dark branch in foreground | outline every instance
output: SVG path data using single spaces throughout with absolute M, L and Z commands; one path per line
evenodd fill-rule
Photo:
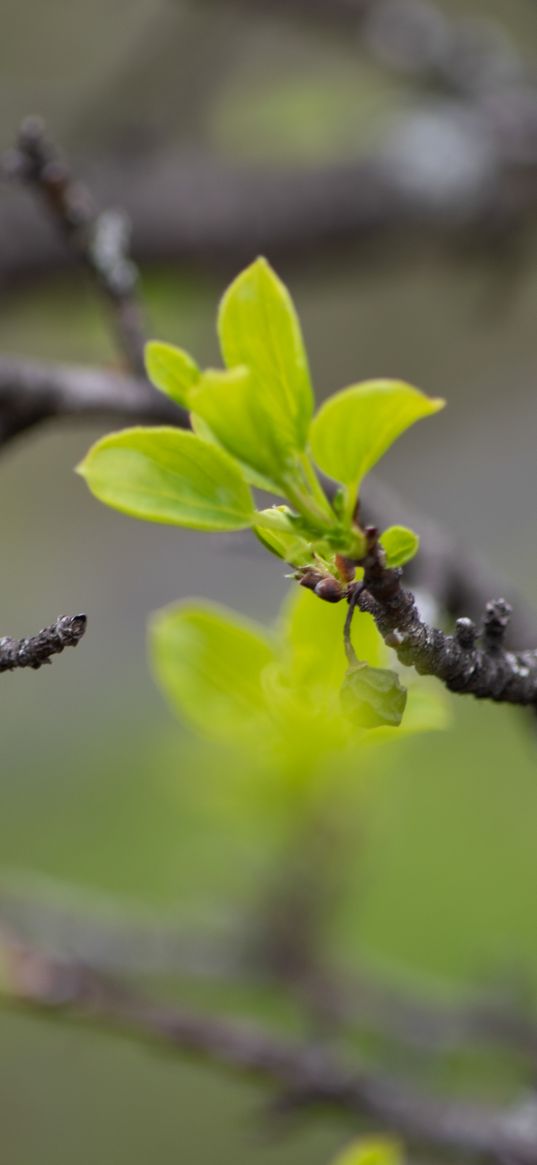
M 537 704 L 537 649 L 515 653 L 505 650 L 504 643 L 512 609 L 503 599 L 488 601 L 480 632 L 470 618 L 459 618 L 453 636 L 431 627 L 421 619 L 414 596 L 401 582 L 401 571 L 386 568 L 377 539 L 377 531 L 370 528 L 371 549 L 364 563 L 364 582 L 353 586 L 349 595 L 350 601 L 372 615 L 385 642 L 394 649 L 400 662 L 415 668 L 418 674 L 435 676 L 452 692 L 473 695 L 477 698 L 528 706 Z M 476 646 L 479 637 L 481 646 Z
M 65 647 L 78 645 L 86 630 L 87 622 L 86 615 L 80 614 L 75 616 L 63 616 L 58 618 L 55 623 L 44 629 L 34 636 L 17 640 L 7 637 L 0 638 L 0 672 L 11 671 L 21 668 L 31 668 L 36 670 L 45 665 L 51 663 L 52 657 L 63 652 Z
M 124 353 L 131 371 L 143 375 L 144 332 L 141 309 L 137 296 L 138 270 L 129 257 L 130 225 L 125 213 L 113 210 L 98 213 L 88 188 L 73 178 L 66 162 L 46 135 L 44 127 L 38 119 L 29 118 L 21 125 L 16 146 L 4 159 L 4 173 L 29 185 L 41 198 L 74 254 L 87 268 L 110 307 L 120 348 Z
M 123 1034 L 137 1040 L 149 1041 L 268 1081 L 293 1096 L 301 1107 L 329 1106 L 366 1120 L 368 1124 L 397 1132 L 411 1142 L 449 1153 L 478 1155 L 484 1160 L 504 1163 L 507 1159 L 520 1165 L 537 1165 L 535 1114 L 523 1106 L 509 1110 L 442 1100 L 403 1084 L 377 1071 L 353 1068 L 317 1046 L 291 1041 L 264 1029 L 256 1029 L 241 1022 L 188 1013 L 165 1004 L 155 1003 L 120 983 L 105 978 L 78 963 L 55 961 L 21 946 L 5 935 L 0 948 L 4 1001 L 8 1005 L 28 1006 Z

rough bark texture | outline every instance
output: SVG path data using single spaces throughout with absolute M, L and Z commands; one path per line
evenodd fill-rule
M 29 668 L 36 670 L 45 665 L 51 663 L 52 657 L 63 652 L 65 647 L 78 645 L 86 630 L 87 622 L 86 615 L 81 614 L 74 616 L 61 616 L 50 626 L 42 630 L 34 636 L 17 640 L 7 637 L 0 638 L 0 672 Z

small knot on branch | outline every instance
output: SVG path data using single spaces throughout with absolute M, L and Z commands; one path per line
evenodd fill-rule
M 485 650 L 493 653 L 502 649 L 512 612 L 512 606 L 501 598 L 487 603 L 483 624 L 483 642 Z
M 457 620 L 455 628 L 455 638 L 458 645 L 464 649 L 470 651 L 474 649 L 477 636 L 477 629 L 475 623 L 470 618 L 462 617 Z

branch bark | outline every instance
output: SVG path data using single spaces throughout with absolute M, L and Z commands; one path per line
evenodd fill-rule
M 452 692 L 524 706 L 537 705 L 537 650 L 528 650 L 516 653 L 506 650 L 504 644 L 512 607 L 502 599 L 487 602 L 480 634 L 482 646 L 477 648 L 478 629 L 470 618 L 458 619 L 454 636 L 430 626 L 421 618 L 413 595 L 401 582 L 401 571 L 387 568 L 377 538 L 377 530 L 369 528 L 370 550 L 363 563 L 364 571 L 363 583 L 351 584 L 349 601 L 372 615 L 385 643 L 394 649 L 400 662 L 415 668 L 418 674 L 435 676 Z
M 0 638 L 0 672 L 29 668 L 36 670 L 52 662 L 52 657 L 63 652 L 65 647 L 77 645 L 85 633 L 87 624 L 87 617 L 83 613 L 75 616 L 61 616 L 52 624 L 34 636 L 17 640 L 7 637 Z

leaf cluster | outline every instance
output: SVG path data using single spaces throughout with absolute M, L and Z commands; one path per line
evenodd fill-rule
M 244 757 L 263 757 L 271 768 L 296 779 L 302 772 L 310 781 L 312 774 L 322 768 L 327 759 L 352 750 L 357 745 L 379 743 L 390 737 L 392 724 L 399 723 L 397 704 L 404 690 L 387 667 L 388 652 L 370 616 L 357 611 L 353 626 L 353 644 L 363 662 L 347 673 L 342 641 L 344 615 L 341 607 L 318 602 L 309 590 L 295 588 L 284 604 L 274 627 L 267 628 L 216 604 L 184 601 L 155 613 L 150 626 L 150 651 L 157 681 L 175 711 L 197 732 L 224 746 L 239 747 Z M 442 693 L 421 681 L 410 686 L 403 732 L 412 733 L 445 727 L 445 708 Z
M 161 342 L 148 343 L 146 353 L 147 372 L 154 385 L 191 414 L 192 433 L 169 428 L 135 428 L 106 436 L 94 445 L 79 468 L 93 493 L 105 503 L 138 518 L 209 531 L 252 529 L 271 551 L 295 567 L 321 562 L 327 572 L 339 578 L 338 555 L 358 562 L 364 551 L 364 537 L 358 521 L 359 492 L 364 478 L 404 430 L 444 405 L 401 381 L 377 380 L 351 385 L 333 396 L 314 414 L 314 399 L 307 357 L 298 318 L 288 291 L 265 260 L 260 258 L 237 277 L 223 297 L 218 316 L 218 332 L 225 369 L 202 370 L 184 350 Z M 392 527 L 380 536 L 389 565 L 401 565 L 417 553 L 418 536 L 401 527 Z M 255 486 L 285 500 L 282 504 L 257 509 L 251 489 Z M 329 498 L 319 479 L 319 470 L 335 482 Z
M 155 386 L 191 415 L 191 432 L 172 427 L 134 428 L 105 436 L 91 448 L 79 469 L 93 494 L 103 502 L 134 517 L 206 531 L 252 530 L 267 549 L 293 567 L 297 579 L 331 604 L 349 596 L 368 546 L 367 531 L 360 526 L 360 493 L 363 480 L 399 436 L 419 420 L 435 414 L 445 402 L 429 398 L 406 382 L 375 379 L 344 388 L 315 410 L 309 366 L 298 317 L 288 291 L 267 262 L 261 257 L 239 275 L 224 294 L 217 319 L 224 369 L 202 369 L 183 349 L 155 341 L 146 347 L 147 373 Z M 332 740 L 334 744 L 346 737 L 351 721 L 357 729 L 400 724 L 407 697 L 395 674 L 362 655 L 345 678 L 341 618 L 336 638 L 338 654 L 336 685 L 324 624 L 304 626 L 300 650 L 283 665 L 272 640 L 216 611 L 195 606 L 160 616 L 155 625 L 156 660 L 160 678 L 186 716 L 218 730 L 222 722 L 255 724 L 260 710 L 281 728 L 285 720 L 296 735 L 303 729 L 314 739 Z M 400 567 L 416 553 L 420 541 L 413 531 L 393 525 L 379 536 L 386 565 Z M 258 505 L 253 490 L 268 492 L 281 500 L 269 506 Z M 292 638 L 298 617 L 296 613 L 288 626 Z M 322 716 L 314 726 L 311 709 Z

